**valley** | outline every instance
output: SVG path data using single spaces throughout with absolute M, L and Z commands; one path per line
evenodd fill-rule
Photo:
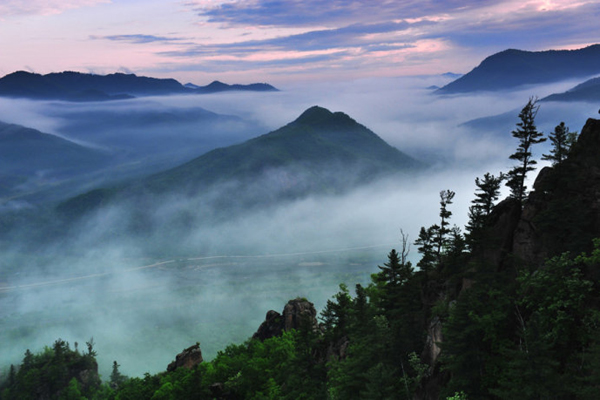
M 389 250 L 406 244 L 406 260 L 416 267 L 422 260 L 421 227 L 438 221 L 441 191 L 452 190 L 452 230 L 460 239 L 469 219 L 476 177 L 507 170 L 515 143 L 512 134 L 519 110 L 529 97 L 545 98 L 573 87 L 573 76 L 536 85 L 532 81 L 496 92 L 491 90 L 441 95 L 427 88 L 444 86 L 458 76 L 448 74 L 399 78 L 380 78 L 348 83 L 292 85 L 274 90 L 225 90 L 193 97 L 179 90 L 200 90 L 187 84 L 170 93 L 141 92 L 143 96 L 80 102 L 62 97 L 0 98 L 1 146 L 4 164 L 0 182 L 0 350 L 5 365 L 20 363 L 25 349 L 41 349 L 59 338 L 77 344 L 93 338 L 101 376 L 108 377 L 115 360 L 127 376 L 161 375 L 177 353 L 200 341 L 205 361 L 215 360 L 227 345 L 243 342 L 254 334 L 268 310 L 279 310 L 290 299 L 309 299 L 319 312 L 332 305 L 330 301 L 344 283 L 359 297 L 357 285 L 377 284 Z M 424 325 L 434 311 L 448 319 L 449 306 L 472 275 L 462 249 L 453 273 L 417 268 L 409 279 L 424 279 L 410 300 L 424 310 L 420 322 L 419 344 L 434 328 Z M 594 102 L 541 101 L 538 125 L 547 134 L 563 120 L 575 131 L 597 112 Z M 440 390 L 438 371 L 422 379 Z M 548 142 L 535 151 L 538 158 L 550 148 Z M 531 189 L 536 175 L 529 175 L 525 184 Z M 32 146 L 32 139 L 54 143 Z M 502 198 L 508 195 L 507 187 L 498 188 Z M 369 301 L 379 301 L 375 287 Z M 60 161 L 73 168 L 59 170 Z M 539 170 L 552 163 L 540 160 Z M 53 145 L 60 147 L 56 155 L 50 154 Z

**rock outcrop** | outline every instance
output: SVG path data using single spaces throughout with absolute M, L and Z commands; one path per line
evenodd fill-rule
M 528 263 L 541 264 L 545 259 L 568 251 L 574 254 L 591 250 L 592 239 L 598 236 L 600 228 L 600 120 L 588 119 L 570 153 L 566 160 L 552 168 L 548 167 L 541 170 L 534 184 L 533 190 L 524 204 L 522 214 L 514 234 L 513 245 L 513 253 L 518 259 Z
M 302 326 L 308 326 L 315 331 L 319 329 L 319 325 L 316 317 L 317 313 L 314 304 L 305 299 L 297 298 L 288 302 L 285 306 L 281 314 L 273 310 L 267 312 L 265 320 L 260 326 L 256 333 L 251 338 L 263 341 L 269 338 L 281 335 L 283 332 L 298 329 Z
M 567 159 L 557 165 L 540 170 L 530 194 L 522 206 L 514 199 L 508 198 L 497 205 L 490 216 L 489 225 L 485 233 L 485 242 L 478 260 L 499 271 L 505 269 L 508 263 L 516 262 L 521 264 L 540 265 L 548 258 L 567 252 L 575 254 L 591 251 L 592 241 L 600 231 L 600 152 L 600 120 L 589 119 L 582 130 Z
M 199 343 L 198 343 L 184 350 L 176 356 L 176 359 L 168 365 L 167 370 L 169 372 L 173 371 L 180 367 L 191 369 L 197 365 L 203 362 L 202 352 L 201 352 Z
M 569 252 L 573 255 L 592 251 L 593 239 L 600 236 L 600 120 L 588 119 L 566 160 L 552 167 L 546 167 L 539 171 L 531 192 L 522 205 L 517 200 L 510 198 L 504 200 L 497 205 L 489 216 L 487 228 L 482 232 L 481 245 L 472 253 L 473 261 L 478 267 L 502 274 L 514 274 L 517 269 L 510 266 L 526 265 L 532 267 L 540 267 L 548 258 Z M 416 395 L 418 399 L 437 399 L 442 388 L 450 377 L 440 367 L 439 358 L 443 350 L 443 321 L 434 316 L 427 325 L 427 342 L 421 356 L 422 361 L 430 365 L 429 374 L 421 383 Z M 444 281 L 428 282 L 423 300 L 424 307 L 432 307 L 432 301 L 444 294 L 446 290 Z M 476 282 L 463 278 L 462 291 L 468 290 Z

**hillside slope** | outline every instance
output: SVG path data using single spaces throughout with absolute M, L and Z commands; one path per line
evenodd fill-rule
M 600 76 L 586 81 L 562 93 L 555 93 L 544 98 L 540 101 L 560 101 L 564 102 L 575 101 L 596 102 L 600 101 Z
M 269 173 L 283 185 L 291 189 L 299 185 L 315 188 L 328 186 L 334 190 L 379 177 L 385 174 L 401 170 L 420 167 L 420 163 L 386 143 L 374 133 L 345 114 L 340 112 L 333 113 L 326 109 L 316 106 L 308 109 L 293 122 L 281 128 L 238 145 L 214 150 L 179 167 L 154 176 L 145 182 L 146 187 L 159 191 L 168 190 L 174 186 L 179 187 L 192 184 L 207 185 L 234 179 L 238 181 L 252 180 Z
M 600 73 L 600 45 L 596 44 L 588 47 L 576 50 L 554 50 L 534 52 L 513 49 L 509 49 L 487 57 L 481 64 L 465 75 L 441 88 L 435 93 L 442 94 L 454 94 L 481 91 L 494 91 L 510 89 L 524 85 L 548 83 L 569 79 L 592 76 Z
M 33 187 L 23 185 L 35 182 L 35 186 L 54 183 L 58 180 L 70 178 L 105 166 L 109 159 L 108 155 L 96 150 L 82 146 L 54 135 L 43 133 L 37 130 L 17 125 L 0 122 L 0 195 L 15 194 L 22 191 L 32 191 Z
M 65 215 L 76 216 L 95 209 L 100 205 L 119 200 L 151 202 L 157 196 L 181 196 L 192 199 L 207 198 L 210 204 L 203 207 L 203 211 L 212 215 L 229 214 L 234 211 L 296 199 L 313 194 L 331 194 L 340 193 L 377 179 L 397 173 L 413 171 L 422 168 L 423 164 L 389 145 L 374 133 L 345 114 L 316 106 L 308 109 L 293 122 L 281 128 L 240 144 L 213 150 L 180 166 L 118 188 L 97 190 L 72 198 L 59 206 L 59 210 Z M 214 214 L 205 210 L 215 207 Z

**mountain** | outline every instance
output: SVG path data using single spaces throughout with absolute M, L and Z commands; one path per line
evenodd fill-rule
M 442 94 L 449 94 L 466 93 L 480 91 L 494 91 L 510 89 L 524 85 L 548 83 L 569 79 L 592 76 L 600 73 L 600 43 L 588 47 L 576 50 L 555 50 L 534 52 L 510 49 L 497 53 L 486 58 L 481 64 L 465 75 L 441 88 L 435 93 Z
M 144 185 L 148 188 L 159 191 L 169 190 L 170 186 L 190 185 L 191 181 L 202 185 L 213 184 L 230 180 L 251 181 L 269 173 L 281 187 L 294 191 L 303 186 L 335 190 L 354 183 L 364 182 L 392 172 L 419 167 L 420 163 L 389 145 L 374 133 L 342 112 L 333 112 L 318 106 L 314 106 L 306 110 L 293 122 L 281 128 L 238 145 L 214 150 L 179 167 L 151 177 Z M 350 179 L 346 176 L 348 172 L 352 172 Z
M 55 185 L 58 181 L 71 178 L 100 168 L 106 165 L 108 161 L 108 156 L 99 151 L 82 146 L 63 138 L 18 125 L 0 122 L 0 185 L 0 195 L 14 195 L 21 192 L 30 192 L 49 185 Z
M 308 109 L 294 121 L 274 131 L 239 144 L 213 150 L 180 166 L 152 176 L 146 179 L 118 189 L 100 189 L 74 198 L 62 204 L 59 208 L 65 214 L 80 214 L 116 198 L 127 199 L 177 193 L 193 197 L 215 191 L 212 202 L 220 209 L 227 209 L 267 204 L 317 193 L 338 193 L 379 178 L 403 171 L 418 169 L 422 164 L 388 144 L 374 133 L 342 112 L 332 112 L 324 108 L 316 106 Z
M 14 124 L 0 123 L 0 170 L 5 173 L 22 174 L 30 174 L 42 171 L 46 173 L 52 171 L 64 173 L 73 170 L 81 171 L 87 169 L 92 168 L 105 161 L 105 157 L 102 152 L 85 147 L 65 139 L 30 128 Z
M 541 101 L 561 101 L 565 102 L 572 101 L 577 101 L 596 102 L 600 101 L 600 76 L 586 81 L 572 88 L 565 92 L 553 94 L 542 99 Z
M 120 73 L 105 75 L 88 74 L 68 71 L 43 75 L 22 71 L 18 71 L 0 78 L 0 96 L 52 100 L 79 101 L 99 101 L 128 99 L 137 96 L 181 94 L 198 94 L 211 93 L 228 90 L 272 91 L 277 89 L 267 84 L 238 85 L 214 84 L 203 87 L 188 84 L 186 87 L 173 79 L 160 79 Z
M 255 83 L 246 85 L 236 84 L 231 85 L 223 83 L 219 81 L 213 81 L 208 85 L 204 86 L 200 86 L 190 83 L 185 84 L 184 87 L 195 90 L 198 93 L 215 93 L 225 91 L 258 91 L 262 92 L 267 91 L 277 91 L 279 90 L 269 84 L 265 83 Z
M 422 258 L 415 269 L 405 258 L 410 246 L 403 232 L 400 251 L 390 250 L 387 263 L 374 268 L 368 288 L 358 283 L 352 293 L 344 283 L 327 301 L 319 315 L 313 303 L 300 296 L 287 302 L 281 313 L 271 309 L 254 335 L 240 345 L 230 345 L 211 360 L 204 360 L 199 342 L 184 349 L 162 372 L 128 380 L 118 372 L 119 365 L 114 361 L 109 390 L 101 390 L 92 348 L 83 356 L 59 339 L 50 351 L 34 355 L 27 349 L 21 365 L 9 371 L 9 378 L 0 383 L 0 390 L 7 399 L 23 399 L 33 391 L 48 397 L 56 393 L 75 393 L 74 398 L 95 394 L 97 398 L 159 398 L 246 399 L 260 397 L 268 390 L 272 398 L 326 398 L 334 392 L 339 399 L 361 399 L 372 398 L 429 400 L 440 399 L 596 399 L 598 395 L 598 314 L 600 310 L 600 209 L 598 205 L 600 158 L 600 120 L 589 119 L 566 159 L 539 172 L 529 196 L 522 201 L 510 197 L 494 205 L 497 194 L 491 195 L 493 209 L 477 216 L 480 226 L 471 225 L 468 248 L 459 231 L 448 237 L 429 238 L 424 227 L 420 236 Z M 178 327 L 188 322 L 179 316 L 182 303 L 190 308 L 199 292 L 210 290 L 207 282 L 198 283 L 192 277 L 190 285 L 173 306 L 154 285 L 147 289 L 175 316 Z M 264 281 L 275 280 L 276 296 L 284 290 L 287 271 L 273 271 L 253 286 L 252 280 L 238 278 L 233 290 L 247 292 L 255 299 L 262 299 L 269 287 Z M 235 314 L 224 314 L 222 301 L 215 306 L 213 290 L 208 292 L 212 300 L 201 309 L 226 316 L 228 331 L 236 327 Z M 128 296 L 120 305 L 134 318 L 142 313 Z M 190 319 L 194 330 L 205 321 L 196 311 Z M 221 300 L 233 295 L 223 283 L 217 287 Z M 169 260 L 135 269 L 164 266 L 177 260 Z M 223 329 L 213 329 L 206 337 L 225 335 Z M 292 269 L 304 254 L 291 254 Z M 177 270 L 168 266 L 163 275 L 172 278 Z M 95 392 L 89 389 L 88 370 L 94 378 Z M 194 258 L 193 270 L 209 268 L 196 264 L 201 258 Z M 155 327 L 162 320 L 147 313 Z M 100 302 L 103 318 L 109 308 Z M 439 230 L 439 225 L 431 225 L 429 232 Z M 228 275 L 221 268 L 218 280 Z M 56 389 L 48 390 L 50 380 Z M 315 275 L 322 280 L 323 270 Z M 133 321 L 138 324 L 146 314 Z M 86 374 L 72 374 L 83 369 Z

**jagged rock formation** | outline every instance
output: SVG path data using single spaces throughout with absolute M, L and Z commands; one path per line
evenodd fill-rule
M 305 299 L 297 298 L 288 302 L 285 306 L 281 314 L 273 310 L 268 311 L 265 320 L 260 326 L 257 331 L 251 338 L 263 341 L 269 338 L 281 335 L 284 332 L 300 328 L 303 324 L 307 324 L 315 330 L 319 330 L 319 325 L 316 317 L 317 313 L 314 304 Z
M 169 372 L 173 371 L 180 367 L 191 369 L 197 365 L 203 362 L 202 352 L 201 352 L 199 343 L 198 343 L 184 350 L 176 356 L 176 359 L 168 365 L 167 370 Z
M 504 261 L 503 255 L 512 254 L 517 262 L 538 265 L 548 258 L 568 251 L 574 254 L 591 250 L 592 239 L 600 233 L 600 156 L 600 120 L 589 119 L 582 130 L 578 140 L 574 145 L 567 159 L 555 166 L 542 169 L 538 175 L 531 192 L 521 211 L 517 205 L 508 205 L 511 199 L 499 204 L 494 212 L 498 220 L 490 229 L 503 245 L 496 250 L 502 252 L 487 259 L 501 269 Z

